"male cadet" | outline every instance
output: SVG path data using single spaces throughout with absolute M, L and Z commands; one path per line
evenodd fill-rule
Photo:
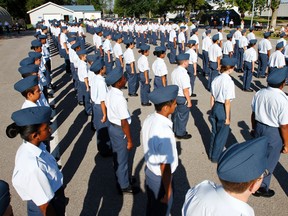
M 105 102 L 107 109 L 107 116 L 110 123 L 108 130 L 112 147 L 113 155 L 114 167 L 117 181 L 120 192 L 124 193 L 135 194 L 139 192 L 139 188 L 132 186 L 129 181 L 128 166 L 128 158 L 129 152 L 133 147 L 132 139 L 130 131 L 131 116 L 128 110 L 127 102 L 121 90 L 126 84 L 126 79 L 124 76 L 122 71 L 115 67 L 106 77 L 105 82 L 106 80 L 107 85 L 111 85 L 110 89 L 107 94 Z
M 210 74 L 208 53 L 209 48 L 212 44 L 212 41 L 210 37 L 211 32 L 210 28 L 209 30 L 206 30 L 205 37 L 202 41 L 202 53 L 203 69 L 204 73 L 203 74 L 204 76 L 208 76 Z
M 176 54 L 177 42 L 177 38 L 175 28 L 177 27 L 174 25 L 172 25 L 172 28 L 169 33 L 169 47 L 170 51 L 169 58 L 169 62 L 172 64 L 176 63 Z
M 256 39 L 254 32 L 254 27 L 250 27 L 249 29 L 250 33 L 247 34 L 247 39 L 249 43 L 251 39 L 252 40 Z
M 232 37 L 233 37 L 231 33 L 230 33 L 226 35 L 227 39 L 227 40 L 228 41 L 224 42 L 223 47 L 223 58 L 232 58 L 233 56 L 234 51 L 232 41 Z
M 178 35 L 178 50 L 179 54 L 185 53 L 185 42 L 186 38 L 185 40 L 185 35 L 184 33 L 186 28 L 185 26 L 181 26 L 180 29 L 180 33 Z
M 238 60 L 237 69 L 238 72 L 243 72 L 243 57 L 244 53 L 247 48 L 248 44 L 248 41 L 245 35 L 246 35 L 246 30 L 244 29 L 241 31 L 242 35 L 239 40 L 239 50 L 238 48 L 239 54 L 239 58 L 236 60 Z
M 241 27 L 239 25 L 238 27 L 237 25 L 236 30 L 234 34 L 235 41 L 234 50 L 234 57 L 237 59 L 239 59 L 239 40 L 242 35 L 240 29 L 241 31 Z
M 155 108 L 155 112 L 147 117 L 144 122 L 142 130 L 142 134 L 144 153 L 146 163 L 145 174 L 145 183 L 147 196 L 148 198 L 146 210 L 146 215 L 169 215 L 173 201 L 173 175 L 178 165 L 178 157 L 175 138 L 172 128 L 172 121 L 167 117 L 174 112 L 176 105 L 176 99 L 178 92 L 178 88 L 175 84 L 170 86 L 162 87 L 156 89 L 149 94 L 149 100 L 154 103 Z
M 198 28 L 193 28 L 192 31 L 192 37 L 191 35 L 190 40 L 194 40 L 196 42 L 195 45 L 195 51 L 198 55 L 199 47 L 199 40 L 198 36 L 199 32 L 198 34 Z
M 101 38 L 103 34 L 102 29 L 99 27 L 98 27 L 94 28 L 95 35 L 94 33 L 93 37 L 93 43 L 95 46 L 95 54 L 102 57 L 104 56 L 103 49 L 102 38 Z
M 219 37 L 219 45 L 222 49 L 223 39 L 223 34 L 222 33 L 223 29 L 222 31 L 222 26 L 218 26 L 217 28 Z
M 237 216 L 241 215 L 250 216 L 254 216 L 254 210 L 247 203 L 250 196 L 260 187 L 261 183 L 267 172 L 266 170 L 267 166 L 267 150 L 268 142 L 266 137 L 259 137 L 261 138 L 254 139 L 238 144 L 239 143 L 233 145 L 223 152 L 219 160 L 217 171 L 218 177 L 222 185 L 216 185 L 213 181 L 206 180 L 188 190 L 182 210 L 182 216 L 208 216 L 212 215 L 231 216 Z
M 269 40 L 269 38 L 271 34 L 270 32 L 265 32 L 264 34 L 264 38 L 259 42 L 258 47 L 258 51 L 259 55 L 258 56 L 259 60 L 258 71 L 257 77 L 264 78 L 266 77 L 266 71 L 270 54 L 272 47 L 271 43 Z
M 287 67 L 279 68 L 275 68 L 270 72 L 267 79 L 268 87 L 260 90 L 256 93 L 252 101 L 252 114 L 251 118 L 252 124 L 252 135 L 254 132 L 255 137 L 266 136 L 268 137 L 268 145 L 267 149 L 268 157 L 268 164 L 267 168 L 271 175 L 265 177 L 262 183 L 260 188 L 254 194 L 254 196 L 270 197 L 274 196 L 275 192 L 269 188 L 272 175 L 280 157 L 281 149 L 283 153 L 288 154 L 288 99 L 286 95 L 283 91 L 285 85 L 285 81 L 287 72 Z
M 243 56 L 244 64 L 243 68 L 244 72 L 243 77 L 243 91 L 247 92 L 251 92 L 253 91 L 250 87 L 252 79 L 252 76 L 255 70 L 255 63 L 257 60 L 257 53 L 255 49 L 255 48 L 257 41 L 256 39 L 251 39 L 249 42 L 249 48 L 246 50 L 245 51 Z
M 59 37 L 60 39 L 59 38 L 60 44 L 60 49 L 59 53 L 62 58 L 64 58 L 65 61 L 66 73 L 71 73 L 70 65 L 69 54 L 69 49 L 67 45 L 67 41 L 68 39 L 67 35 L 66 35 L 68 31 L 67 30 L 67 26 L 62 26 L 61 29 L 61 33 Z
M 287 35 L 285 34 L 287 33 L 284 32 L 280 33 L 280 36 L 279 34 L 280 38 L 281 39 L 277 40 L 277 44 L 283 41 L 284 45 L 284 47 L 285 47 L 287 43 L 285 39 L 283 38 Z
M 177 99 L 176 97 L 177 105 L 176 109 L 172 116 L 173 126 L 173 130 L 177 139 L 189 139 L 193 136 L 187 132 L 186 129 L 187 124 L 189 117 L 189 113 L 191 106 L 192 108 L 192 103 L 190 97 L 191 93 L 192 93 L 191 89 L 190 78 L 187 72 L 187 69 L 189 65 L 189 54 L 184 53 L 186 54 L 180 54 L 177 56 L 177 60 L 178 66 L 171 74 L 171 80 L 173 85 L 177 85 L 179 87 L 178 94 Z
M 281 42 L 277 43 L 276 47 L 276 51 L 271 54 L 269 58 L 269 64 L 268 62 L 269 68 L 269 72 L 274 68 L 281 68 L 286 66 L 285 57 L 283 53 L 282 52 L 284 48 L 284 44 L 281 40 Z
M 210 92 L 211 86 L 211 84 L 215 77 L 217 77 L 219 73 L 220 69 L 220 63 L 222 55 L 222 51 L 220 47 L 218 46 L 219 38 L 219 34 L 215 34 L 212 38 L 213 44 L 209 47 L 208 52 L 209 63 L 210 73 L 208 79 L 208 85 L 207 87 Z

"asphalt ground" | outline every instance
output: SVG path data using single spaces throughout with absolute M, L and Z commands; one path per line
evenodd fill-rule
M 82 106 L 78 106 L 70 75 L 65 73 L 64 61 L 52 48 L 52 63 L 53 81 L 57 87 L 54 93 L 54 102 L 56 106 L 56 112 L 53 121 L 53 145 L 59 145 L 62 155 L 61 159 L 64 182 L 67 186 L 65 191 L 69 201 L 66 210 L 68 216 L 87 215 L 120 215 L 124 216 L 131 215 L 141 216 L 145 215 L 146 201 L 144 182 L 144 170 L 145 164 L 140 132 L 142 124 L 147 115 L 154 111 L 153 107 L 141 107 L 140 97 L 129 97 L 126 89 L 122 91 L 128 100 L 128 105 L 132 118 L 131 128 L 135 147 L 131 152 L 131 160 L 133 164 L 130 170 L 137 180 L 137 184 L 141 187 L 141 192 L 135 196 L 129 195 L 120 196 L 117 192 L 113 169 L 112 158 L 102 158 L 97 151 L 95 134 L 91 129 L 90 117 L 86 116 Z M 211 126 L 208 120 L 210 94 L 205 88 L 207 81 L 200 72 L 196 81 L 195 92 L 198 96 L 192 99 L 193 104 L 187 127 L 188 132 L 192 134 L 192 139 L 186 140 L 176 140 L 179 154 L 179 165 L 174 175 L 174 201 L 171 214 L 176 216 L 181 215 L 181 210 L 187 190 L 202 181 L 208 179 L 219 183 L 216 171 L 216 165 L 209 161 L 206 153 L 209 145 L 210 133 Z M 30 49 L 30 42 L 34 39 L 33 32 L 22 32 L 18 35 L 0 37 L 0 90 L 1 94 L 0 107 L 1 117 L 0 134 L 1 138 L 0 179 L 7 181 L 10 185 L 11 197 L 14 215 L 26 215 L 26 203 L 21 200 L 12 186 L 11 179 L 14 166 L 15 153 L 22 142 L 20 136 L 10 140 L 5 133 L 6 127 L 12 123 L 11 114 L 21 108 L 24 98 L 12 87 L 21 77 L 18 71 L 19 61 L 26 57 Z M 251 101 L 256 91 L 266 86 L 266 79 L 259 79 L 253 76 L 252 87 L 255 91 L 251 93 L 241 91 L 243 74 L 234 72 L 232 76 L 236 87 L 236 99 L 232 101 L 231 133 L 226 145 L 251 139 L 249 132 L 251 128 L 250 118 L 251 110 Z M 288 215 L 288 159 L 287 155 L 282 155 L 272 178 L 271 187 L 277 193 L 271 198 L 258 198 L 251 196 L 249 203 L 254 209 L 256 215 L 271 216 L 277 216 Z M 155 58 L 153 54 L 154 46 L 152 46 L 149 58 L 150 68 Z M 176 65 L 170 65 L 167 57 L 165 59 L 170 75 Z M 92 36 L 87 34 L 87 47 L 92 42 Z M 140 56 L 135 48 L 134 53 L 137 60 Z M 273 51 L 277 41 L 272 39 Z M 201 35 L 204 30 L 200 29 L 199 36 L 201 42 Z M 201 67 L 203 60 L 199 59 L 198 63 Z M 170 76 L 168 76 L 168 83 L 171 83 Z M 288 91 L 287 85 L 283 91 Z M 217 31 L 213 30 L 212 35 Z

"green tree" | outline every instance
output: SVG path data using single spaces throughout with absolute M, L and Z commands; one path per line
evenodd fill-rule
M 270 6 L 272 13 L 271 21 L 271 25 L 274 29 L 276 26 L 277 18 L 279 6 L 281 1 L 279 0 L 269 0 L 271 1 Z

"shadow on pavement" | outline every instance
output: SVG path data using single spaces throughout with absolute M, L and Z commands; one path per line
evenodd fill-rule
M 88 123 L 82 132 L 78 139 L 75 143 L 72 151 L 69 158 L 65 164 L 62 170 L 63 175 L 64 177 L 64 181 L 63 185 L 67 185 L 71 180 L 79 167 L 82 161 L 86 154 L 88 146 L 92 139 L 94 135 L 94 131 L 91 130 L 91 123 Z M 85 117 L 84 111 L 78 115 L 82 117 L 81 118 L 85 119 L 84 115 Z M 77 133 L 75 130 L 74 134 L 77 135 L 80 131 L 78 128 Z M 68 133 L 71 137 L 71 133 L 68 132 L 67 135 Z M 66 144 L 70 145 L 72 143 L 66 143 Z M 86 119 L 87 121 L 87 116 Z
M 278 162 L 276 167 L 273 173 L 273 174 L 279 183 L 284 192 L 285 192 L 286 196 L 288 196 L 288 183 L 287 185 L 288 179 L 288 174 L 287 170 L 283 167 L 281 163 Z
M 193 105 L 190 111 L 192 116 L 194 120 L 195 125 L 198 130 L 200 135 L 201 135 L 202 142 L 204 145 L 206 153 L 208 156 L 210 144 L 210 133 L 211 135 L 210 129 L 206 122 L 204 118 L 203 112 L 197 107 L 198 101 L 199 100 L 192 100 L 192 103 Z M 208 116 L 207 117 L 208 119 Z
M 106 215 L 117 216 L 122 208 L 123 204 L 123 196 L 118 194 L 118 191 L 115 185 L 116 185 L 113 166 L 113 162 L 112 158 L 104 158 L 98 153 L 95 157 L 95 166 L 91 174 L 89 179 L 87 192 L 83 203 L 83 207 L 80 215 L 85 216 Z

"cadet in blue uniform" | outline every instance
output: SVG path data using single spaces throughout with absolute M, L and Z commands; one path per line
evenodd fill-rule
M 267 168 L 271 174 L 264 178 L 263 182 L 260 189 L 254 194 L 256 196 L 271 197 L 275 194 L 274 190 L 270 189 L 270 183 L 272 175 L 280 157 L 281 150 L 283 149 L 283 153 L 288 153 L 288 99 L 285 93 L 282 91 L 285 85 L 285 81 L 287 72 L 287 67 L 278 69 L 274 68 L 269 74 L 267 79 L 268 87 L 262 89 L 256 93 L 252 101 L 252 114 L 251 118 L 252 122 L 252 127 L 255 137 L 264 136 L 268 137 L 268 145 L 267 149 L 268 153 L 268 164 Z
M 113 51 L 111 43 L 111 33 L 110 31 L 106 31 L 103 35 L 105 38 L 105 40 L 103 44 L 104 55 L 104 59 L 107 72 L 106 70 L 107 75 L 112 69 L 114 64 L 113 59 L 113 55 L 112 57 Z
M 133 144 L 131 135 L 130 130 L 131 117 L 127 106 L 127 102 L 121 90 L 126 84 L 126 79 L 124 76 L 122 71 L 116 68 L 107 75 L 105 80 L 107 85 L 111 85 L 107 95 L 105 103 L 107 108 L 107 115 L 110 125 L 108 129 L 112 147 L 113 155 L 114 167 L 118 185 L 120 192 L 134 194 L 139 192 L 139 188 L 132 186 L 129 181 L 128 166 L 128 159 L 129 151 L 133 148 Z
M 155 76 L 154 79 L 154 89 L 156 88 L 163 87 L 167 86 L 167 78 L 168 70 L 165 62 L 164 59 L 166 55 L 166 49 L 167 48 L 159 46 L 161 47 L 156 47 L 154 52 L 153 53 L 154 56 L 157 56 L 157 59 L 153 62 L 152 66 L 152 70 Z
M 139 87 L 139 80 L 138 75 L 136 70 L 135 59 L 133 51 L 133 49 L 135 46 L 133 39 L 126 39 L 128 40 L 124 41 L 124 44 L 126 44 L 126 50 L 123 55 L 125 61 L 126 67 L 127 76 L 128 86 L 128 95 L 133 97 L 134 96 L 138 96 L 137 91 Z
M 106 69 L 105 64 L 102 58 L 98 58 L 91 66 L 89 70 L 94 72 L 96 76 L 92 76 L 92 80 L 89 80 L 91 96 L 92 105 L 93 113 L 93 124 L 97 134 L 97 147 L 100 154 L 105 157 L 111 155 L 112 153 L 110 139 L 108 132 L 109 121 L 107 119 L 107 110 L 105 104 L 106 97 L 108 90 L 105 80 L 104 76 L 106 73 Z
M 254 193 L 260 186 L 263 179 L 267 174 L 267 151 L 268 141 L 266 137 L 259 137 L 261 138 L 254 139 L 241 143 L 236 143 L 223 152 L 219 159 L 217 170 L 218 177 L 222 185 L 218 185 L 212 181 L 206 180 L 188 190 L 182 210 L 182 216 L 201 216 L 216 215 L 227 216 L 236 215 L 255 216 L 253 208 L 248 205 L 247 202 L 252 193 Z
M 150 69 L 148 60 L 147 56 L 149 56 L 149 54 L 150 46 L 145 44 L 144 44 L 140 46 L 139 54 L 140 53 L 142 54 L 137 63 L 139 72 L 140 72 L 140 79 L 141 89 L 140 87 L 141 105 L 144 106 L 150 106 L 153 104 L 149 103 L 148 95 L 150 92 L 150 84 L 149 73 Z
M 181 54 L 177 56 L 178 67 L 171 73 L 171 80 L 173 85 L 177 85 L 179 88 L 178 95 L 176 99 L 177 103 L 177 106 L 175 111 L 172 116 L 173 126 L 173 130 L 177 139 L 189 139 L 193 136 L 186 131 L 187 122 L 188 124 L 189 114 L 190 108 L 192 107 L 192 103 L 190 97 L 191 93 L 191 87 L 190 80 L 189 76 L 187 72 L 187 69 L 189 65 L 189 54 L 184 53 L 186 54 Z
M 271 53 L 272 47 L 271 43 L 269 40 L 269 38 L 271 34 L 270 32 L 266 32 L 265 34 L 264 32 L 264 38 L 259 42 L 258 47 L 259 56 L 258 57 L 259 63 L 258 67 L 258 71 L 257 76 L 261 78 L 265 78 L 266 76 L 266 70 L 268 65 L 268 61 Z
M 77 52 L 77 56 L 78 55 L 80 60 L 78 64 L 78 76 L 79 80 L 78 93 L 80 96 L 79 96 L 84 102 L 85 111 L 86 115 L 92 115 L 92 106 L 90 100 L 90 93 L 88 77 L 88 66 L 86 60 L 87 54 L 86 50 L 81 50 Z
M 189 48 L 186 52 L 188 55 L 189 53 L 189 65 L 187 69 L 189 77 L 190 77 L 191 93 L 191 97 L 195 97 L 198 95 L 194 94 L 194 87 L 195 81 L 197 74 L 197 61 L 198 57 L 196 51 L 195 52 L 196 41 L 194 40 L 189 40 L 187 43 L 187 47 Z
M 176 107 L 176 99 L 178 92 L 178 88 L 175 84 L 170 86 L 162 87 L 156 89 L 149 94 L 149 98 L 154 104 L 156 112 L 150 115 L 145 119 L 142 130 L 142 134 L 144 153 L 146 165 L 145 170 L 145 183 L 148 200 L 146 210 L 146 215 L 165 215 L 169 216 L 173 201 L 173 175 L 178 165 L 178 156 L 176 146 L 176 142 L 172 128 L 172 122 L 168 118 L 174 111 Z
M 211 84 L 214 79 L 219 75 L 220 67 L 220 62 L 222 55 L 222 51 L 218 44 L 219 40 L 219 34 L 215 34 L 212 38 L 213 44 L 209 47 L 208 51 L 209 65 L 210 71 L 209 69 L 208 85 L 207 87 L 210 92 L 211 89 Z
M 13 138 L 19 133 L 23 141 L 16 154 L 15 165 L 12 178 L 12 182 L 15 189 L 22 200 L 27 201 L 27 210 L 28 216 L 39 216 L 52 214 L 59 216 L 65 216 L 65 200 L 63 184 L 63 176 L 54 158 L 45 150 L 45 146 L 42 142 L 49 139 L 51 134 L 50 124 L 51 109 L 47 107 L 29 107 L 31 108 L 22 109 L 13 113 L 11 117 L 14 122 L 6 128 L 6 133 L 8 137 Z
M 209 117 L 212 127 L 212 132 L 210 141 L 209 158 L 212 162 L 218 162 L 219 157 L 225 146 L 229 133 L 229 128 L 231 117 L 231 100 L 235 98 L 235 86 L 233 81 L 230 75 L 232 73 L 237 62 L 237 59 L 233 58 L 224 58 L 221 62 L 221 70 L 220 68 L 221 75 L 215 78 L 211 86 L 211 114 Z
M 250 88 L 253 74 L 255 70 L 255 63 L 257 60 L 257 53 L 255 49 L 255 44 L 256 46 L 257 40 L 255 39 L 251 39 L 249 43 L 249 48 L 246 50 L 245 51 L 243 57 L 244 63 L 243 86 L 243 91 L 250 92 L 254 91 Z

